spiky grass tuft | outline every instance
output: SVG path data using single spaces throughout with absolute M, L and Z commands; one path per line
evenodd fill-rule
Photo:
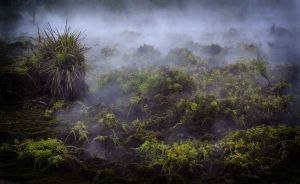
M 87 88 L 85 82 L 85 70 L 86 70 L 84 53 L 86 52 L 88 48 L 81 44 L 81 32 L 71 32 L 70 27 L 66 25 L 62 34 L 56 29 L 54 30 L 49 24 L 43 32 L 43 35 L 39 33 L 38 41 L 39 45 L 38 49 L 36 53 L 39 61 L 40 73 L 44 77 L 46 82 L 45 89 L 49 91 L 51 96 L 55 97 L 64 98 L 75 98 L 81 95 L 85 92 Z

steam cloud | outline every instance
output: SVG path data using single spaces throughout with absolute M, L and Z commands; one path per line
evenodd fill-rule
M 12 30 L 4 29 L 2 36 L 10 36 L 27 35 L 35 37 L 37 32 L 36 24 L 42 27 L 49 23 L 57 27 L 58 30 L 62 30 L 67 22 L 74 30 L 84 30 L 87 37 L 86 41 L 92 46 L 100 48 L 109 45 L 120 45 L 129 49 L 144 44 L 148 44 L 160 49 L 161 51 L 166 52 L 173 47 L 184 47 L 187 41 L 192 41 L 197 43 L 206 44 L 218 43 L 222 46 L 231 46 L 235 43 L 242 42 L 249 42 L 258 45 L 262 47 L 269 60 L 276 62 L 295 62 L 299 57 L 299 15 L 300 3 L 296 0 L 267 0 L 263 1 L 257 0 L 248 0 L 244 1 L 228 0 L 223 1 L 213 0 L 188 1 L 178 0 L 174 1 L 166 0 L 145 0 L 141 1 L 137 0 L 128 1 L 124 0 L 118 1 L 84 1 L 78 0 L 57 2 L 51 6 L 39 1 L 31 0 L 21 8 L 21 16 L 14 25 Z M 273 32 L 270 32 L 273 24 Z

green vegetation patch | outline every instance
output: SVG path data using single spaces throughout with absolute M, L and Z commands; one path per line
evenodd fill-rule
M 65 159 L 65 157 L 68 153 L 68 149 L 64 146 L 63 142 L 55 138 L 47 138 L 49 139 L 37 141 L 29 140 L 28 140 L 18 145 L 18 151 L 19 155 L 18 158 L 21 159 L 29 158 L 33 160 L 34 166 L 40 167 L 44 166 L 45 167 L 50 167 L 52 166 L 57 167 L 61 164 L 62 164 Z

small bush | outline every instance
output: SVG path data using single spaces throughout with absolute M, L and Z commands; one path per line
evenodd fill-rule
M 221 53 L 223 49 L 220 45 L 216 44 L 212 44 L 204 47 L 204 51 L 209 53 L 213 55 L 217 55 Z
M 188 74 L 183 71 L 166 67 L 165 67 L 153 72 L 147 74 L 146 78 L 140 81 L 130 80 L 126 82 L 123 86 L 130 89 L 136 89 L 138 94 L 139 93 L 140 93 L 147 96 L 152 95 L 160 94 L 164 95 L 168 95 L 172 93 L 179 93 L 184 91 L 193 87 L 193 83 L 192 78 Z
M 61 164 L 62 164 L 65 159 L 65 157 L 68 153 L 68 149 L 64 146 L 63 142 L 55 138 L 47 138 L 49 139 L 37 141 L 29 140 L 28 140 L 18 145 L 18 151 L 19 155 L 18 158 L 21 159 L 29 158 L 33 160 L 35 166 L 41 167 L 44 166 L 48 167 L 53 166 L 57 167 Z
M 299 153 L 300 147 L 300 138 L 299 140 L 300 132 L 299 128 L 288 127 L 284 125 L 281 125 L 277 127 L 265 126 L 260 126 L 252 128 L 245 130 L 241 130 L 230 132 L 220 143 L 224 150 L 225 151 L 224 158 L 225 163 L 229 164 L 236 167 L 245 169 L 247 173 L 248 171 L 255 172 L 266 170 L 269 170 L 275 167 L 279 166 L 279 164 L 288 163 L 288 159 L 294 160 Z
M 196 56 L 189 50 L 185 48 L 176 48 L 178 49 L 174 49 L 169 52 L 167 58 L 168 61 L 176 65 L 183 66 L 194 65 L 200 62 L 201 60 L 200 58 Z
M 83 121 L 77 121 L 73 127 L 71 129 L 68 135 L 65 140 L 66 142 L 71 134 L 72 135 L 73 135 L 75 142 L 77 141 L 81 141 L 85 140 L 85 141 L 89 142 L 88 137 L 88 131 L 87 127 Z
M 175 143 L 171 145 L 166 144 L 162 143 L 145 141 L 137 150 L 141 153 L 145 154 L 145 155 L 149 162 L 149 166 L 153 167 L 154 166 L 156 165 L 161 166 L 163 173 L 169 175 L 173 175 L 183 171 L 181 170 L 185 168 L 191 169 L 196 166 L 197 159 L 198 153 L 196 148 L 193 144 L 193 143 L 188 141 L 183 143 Z
M 157 59 L 160 55 L 160 54 L 159 50 L 155 49 L 154 47 L 150 45 L 145 44 L 141 46 L 137 49 L 136 53 L 136 57 L 137 56 L 140 58 L 142 58 L 146 60 L 155 59 Z
M 219 113 L 220 111 L 220 102 L 212 95 L 202 95 L 204 94 L 198 92 L 193 99 L 189 100 L 181 99 L 176 103 L 177 110 L 177 114 L 181 115 L 181 123 L 190 123 L 192 122 L 200 125 L 204 125 L 205 123 L 214 121 Z
M 105 57 L 103 58 L 107 58 L 106 59 L 111 57 L 115 55 L 117 51 L 117 49 L 109 47 L 105 47 L 101 49 L 101 55 Z
M 93 140 L 103 141 L 109 138 L 113 141 L 114 145 L 116 145 L 120 144 L 120 136 L 124 134 L 128 133 L 130 127 L 126 123 L 119 119 L 111 112 L 99 112 L 101 113 L 97 114 L 97 122 L 99 126 L 99 135 Z

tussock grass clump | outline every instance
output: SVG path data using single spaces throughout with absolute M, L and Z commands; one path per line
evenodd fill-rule
M 86 70 L 84 53 L 86 52 L 88 48 L 81 44 L 81 32 L 71 32 L 70 28 L 66 25 L 64 30 L 61 34 L 58 30 L 54 30 L 49 24 L 48 27 L 44 30 L 43 35 L 39 34 L 38 40 L 39 46 L 36 55 L 37 55 L 41 74 L 45 80 L 45 88 L 49 91 L 51 96 L 55 97 L 64 98 L 75 98 L 81 95 L 86 91 L 85 76 L 85 68 Z

